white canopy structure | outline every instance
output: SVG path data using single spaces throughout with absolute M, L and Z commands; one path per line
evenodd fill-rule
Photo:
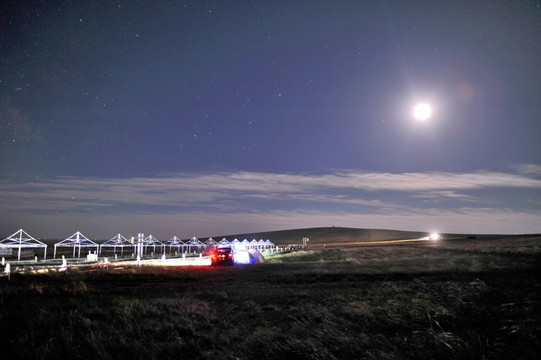
M 174 236 L 174 237 L 164 243 L 164 245 L 169 246 L 171 252 L 172 247 L 175 246 L 177 247 L 177 251 L 183 250 L 186 245 L 185 243 L 180 240 L 177 236 Z
M 234 240 L 230 242 L 230 243 L 234 250 L 237 250 L 235 249 L 240 248 L 241 244 L 240 246 L 241 242 L 236 238 Z
M 222 238 L 218 244 L 221 246 L 230 246 L 231 244 L 226 238 Z
M 42 242 L 37 240 L 31 236 L 22 229 L 21 229 L 16 232 L 8 237 L 0 241 L 0 247 L 7 248 L 18 248 L 18 261 L 20 261 L 21 253 L 21 248 L 44 248 L 44 259 L 46 259 L 47 245 Z
M 240 243 L 240 247 L 246 249 L 246 250 L 249 249 L 250 245 L 250 242 L 246 239 L 245 239 Z
M 252 241 L 250 243 L 250 247 L 254 249 L 257 249 L 258 247 L 258 241 L 256 239 L 252 239 Z
M 197 247 L 198 251 L 200 252 L 202 247 L 206 247 L 206 245 L 199 240 L 195 236 L 188 241 L 186 245 L 188 246 L 188 251 L 191 251 L 192 246 L 193 247 Z
M 136 244 L 133 243 L 128 240 L 122 235 L 120 233 L 115 236 L 109 240 L 101 244 L 99 249 L 99 253 L 101 254 L 103 247 L 113 247 L 114 254 L 116 254 L 116 249 L 118 246 L 121 250 L 121 256 L 123 255 L 123 251 L 124 247 L 133 247 L 135 252 L 135 250 Z
M 274 246 L 274 242 L 273 244 L 268 238 L 265 242 L 265 247 L 268 248 L 272 248 Z
M 96 251 L 100 250 L 99 249 L 99 245 L 88 238 L 78 231 L 66 239 L 54 244 L 54 258 L 56 258 L 57 247 L 73 247 L 73 256 L 74 258 L 77 246 L 79 249 L 78 253 L 78 257 L 80 257 L 81 249 L 83 247 L 96 247 Z
M 216 247 L 218 244 L 211 236 L 205 243 L 206 246 L 211 247 Z
M 262 239 L 261 238 L 258 242 L 258 249 L 261 250 L 265 248 L 265 241 Z
M 148 235 L 143 241 L 143 248 L 147 248 L 149 246 L 153 246 L 153 251 L 155 254 L 156 245 L 163 247 L 163 252 L 165 252 L 165 244 L 156 239 L 153 235 Z

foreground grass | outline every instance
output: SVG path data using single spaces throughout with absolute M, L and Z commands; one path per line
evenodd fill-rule
M 539 239 L 530 239 L 512 246 L 508 242 L 486 241 L 451 242 L 428 246 L 410 245 L 320 250 L 294 253 L 271 258 L 266 264 L 225 268 L 142 268 L 47 275 L 14 275 L 9 283 L 6 278 L 0 279 L 0 346 L 4 358 L 121 358 L 154 359 L 173 358 L 278 359 L 456 359 L 535 358 L 541 349 L 539 294 L 540 274 Z

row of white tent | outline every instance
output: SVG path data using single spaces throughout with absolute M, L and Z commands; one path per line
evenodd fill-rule
M 218 242 L 211 238 L 204 242 L 195 237 L 185 242 L 182 241 L 176 236 L 167 241 L 162 242 L 157 240 L 154 236 L 150 235 L 142 240 L 142 248 L 144 253 L 151 246 L 156 253 L 156 246 L 164 254 L 168 246 L 170 252 L 175 248 L 180 252 L 190 252 L 196 249 L 200 252 L 202 248 L 212 247 L 227 246 L 232 247 L 236 250 L 254 248 L 252 249 L 263 250 L 272 248 L 274 245 L 270 240 L 254 240 L 249 241 L 245 239 L 242 241 L 235 239 L 231 242 L 224 238 Z M 78 247 L 78 258 L 81 253 L 81 248 L 94 248 L 101 254 L 103 248 L 112 248 L 115 254 L 118 247 L 121 251 L 121 256 L 123 255 L 124 249 L 132 247 L 134 251 L 138 245 L 136 241 L 126 239 L 122 234 L 118 234 L 109 240 L 100 245 L 84 236 L 81 232 L 77 231 L 76 233 L 54 245 L 54 253 L 53 258 L 56 258 L 57 247 L 73 247 L 73 256 L 74 258 Z M 31 236 L 22 229 L 0 241 L 0 251 L 4 249 L 18 249 L 18 261 L 20 258 L 22 249 L 35 248 L 44 248 L 44 259 L 46 259 L 47 245 Z

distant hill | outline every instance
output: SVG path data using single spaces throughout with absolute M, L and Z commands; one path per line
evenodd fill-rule
M 253 233 L 219 236 L 213 237 L 220 240 L 223 236 L 229 240 L 236 238 L 242 241 L 245 238 L 249 240 L 254 239 L 268 239 L 277 245 L 297 244 L 301 244 L 303 237 L 309 237 L 309 245 L 320 245 L 324 244 L 356 242 L 393 240 L 417 238 L 427 236 L 427 232 L 417 232 L 393 230 L 375 229 L 365 229 L 338 227 L 322 227 L 318 228 L 313 228 L 297 229 L 276 231 Z

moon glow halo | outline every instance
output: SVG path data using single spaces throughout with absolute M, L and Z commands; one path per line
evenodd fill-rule
M 413 117 L 418 120 L 423 121 L 427 120 L 431 116 L 432 110 L 429 104 L 425 103 L 419 103 L 414 107 L 413 112 Z

